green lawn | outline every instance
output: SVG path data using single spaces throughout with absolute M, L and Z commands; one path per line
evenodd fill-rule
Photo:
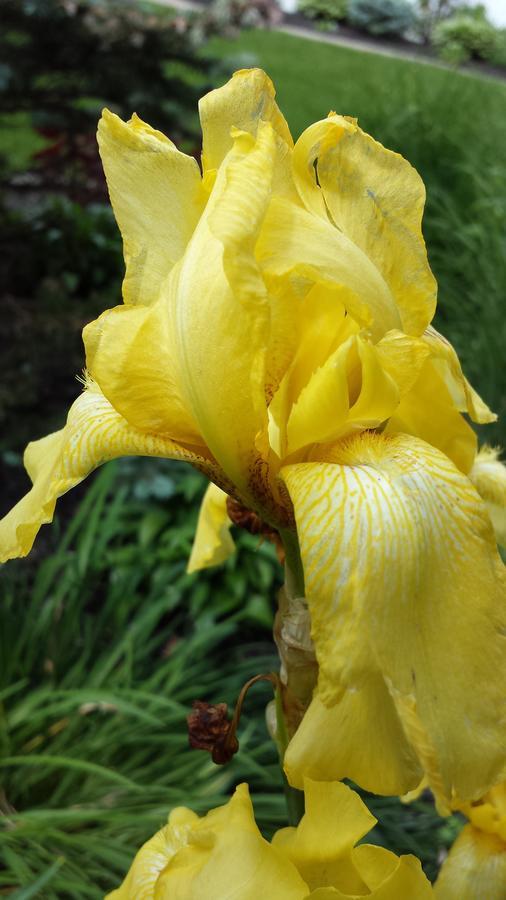
M 506 342 L 506 166 L 503 159 L 506 142 L 506 82 L 480 79 L 430 65 L 369 54 L 273 32 L 244 32 L 236 41 L 214 40 L 209 49 L 221 56 L 232 55 L 238 66 L 258 64 L 270 74 L 276 86 L 277 98 L 295 137 L 313 121 L 326 116 L 329 110 L 358 117 L 360 125 L 388 147 L 402 153 L 421 173 L 427 188 L 425 231 L 431 263 L 439 283 L 438 327 L 455 342 L 468 375 L 506 423 L 506 367 L 504 361 Z M 506 424 L 487 429 L 487 440 L 506 442 Z

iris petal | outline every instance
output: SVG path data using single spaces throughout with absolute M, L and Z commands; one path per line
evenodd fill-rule
M 130 455 L 139 455 L 186 460 L 218 478 L 220 473 L 210 458 L 201 456 L 199 452 L 183 446 L 161 435 L 144 432 L 131 426 L 111 405 L 95 384 L 90 384 L 70 408 L 65 428 L 28 445 L 25 454 L 25 466 L 33 482 L 32 488 L 18 504 L 0 522 L 1 562 L 16 556 L 25 556 L 30 550 L 41 525 L 52 521 L 57 498 L 78 484 L 99 465 L 114 458 Z
M 227 494 L 218 487 L 211 483 L 208 487 L 201 505 L 196 533 L 187 569 L 189 573 L 223 563 L 235 552 L 235 545 L 230 533 L 231 522 L 228 516 L 227 507 Z
M 505 569 L 498 555 L 486 508 L 472 485 L 443 454 L 422 441 L 404 435 L 388 436 L 367 433 L 335 447 L 332 463 L 308 463 L 285 467 L 281 472 L 294 505 L 312 625 L 312 634 L 320 667 L 319 697 L 329 708 L 343 702 L 346 692 L 360 690 L 370 677 L 383 676 L 410 744 L 424 746 L 437 757 L 444 793 L 451 798 L 453 791 L 464 799 L 480 796 L 501 776 L 506 750 L 506 594 Z M 398 793 L 405 791 L 409 777 L 398 784 Z M 469 683 L 482 685 L 480 692 L 469 691 Z

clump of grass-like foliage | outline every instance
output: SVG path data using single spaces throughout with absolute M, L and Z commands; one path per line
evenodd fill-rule
M 171 807 L 185 803 L 201 813 L 223 802 L 236 782 L 250 782 L 259 823 L 266 837 L 287 821 L 277 754 L 264 725 L 264 707 L 271 697 L 270 688 L 262 683 L 249 694 L 241 727 L 241 750 L 229 767 L 217 768 L 206 754 L 188 749 L 185 718 L 194 698 L 233 703 L 242 684 L 254 674 L 278 667 L 271 634 L 275 593 L 282 574 L 271 547 L 244 533 L 238 534 L 239 554 L 221 569 L 189 577 L 185 570 L 204 480 L 182 464 L 134 460 L 108 466 L 94 478 L 75 512 L 71 495 L 62 502 L 60 515 L 74 514 L 67 526 L 46 531 L 44 558 L 11 563 L 2 570 L 0 616 L 1 785 L 0 893 L 24 900 L 30 897 L 51 900 L 98 898 L 121 881 L 138 846 L 163 824 Z M 453 838 L 458 822 L 439 820 L 428 798 L 404 808 L 396 799 L 365 798 L 381 821 L 372 838 L 399 852 L 413 852 L 421 858 L 429 875 L 436 874 L 438 850 Z

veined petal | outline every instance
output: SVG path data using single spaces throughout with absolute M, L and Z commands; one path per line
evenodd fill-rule
M 83 337 L 86 350 L 87 369 L 111 404 L 132 426 L 148 431 L 162 434 L 174 440 L 204 446 L 198 427 L 182 399 L 173 332 L 170 321 L 167 297 L 164 292 L 149 306 L 119 306 L 105 312 L 96 320 L 85 327 Z
M 418 377 L 410 390 L 405 393 L 385 429 L 386 434 L 408 434 L 420 438 L 443 452 L 464 473 L 469 473 L 475 458 L 477 446 L 476 434 L 457 409 L 442 376 L 434 367 L 432 359 L 428 358 L 423 362 Z
M 248 504 L 254 507 L 258 505 L 258 496 L 264 492 L 268 504 L 271 491 L 264 486 L 265 472 L 256 447 L 258 436 L 267 432 L 267 411 L 265 393 L 265 361 L 269 332 L 269 306 L 267 293 L 253 255 L 254 243 L 268 203 L 276 149 L 272 128 L 268 123 L 260 123 L 256 139 L 244 132 L 236 133 L 234 147 L 221 167 L 207 207 L 185 254 L 174 293 L 173 317 L 177 339 L 179 371 L 184 375 L 184 402 L 196 422 L 206 444 Z
M 211 460 L 162 436 L 143 432 L 131 426 L 111 405 L 95 385 L 90 384 L 70 408 L 66 425 L 63 429 L 28 445 L 25 455 L 25 464 L 34 486 L 0 522 L 0 561 L 26 555 L 30 550 L 39 528 L 52 520 L 57 499 L 80 482 L 99 465 L 116 457 L 134 455 L 184 459 L 219 479 L 219 471 Z
M 476 829 L 471 825 L 466 825 L 455 842 L 440 871 L 434 890 L 436 900 L 477 900 L 481 898 L 488 900 L 503 900 L 506 895 L 506 844 L 499 838 Z
M 431 326 L 424 333 L 424 341 L 430 349 L 434 368 L 439 372 L 454 402 L 456 408 L 461 412 L 467 412 L 472 420 L 480 424 L 487 424 L 497 420 L 497 415 L 491 411 L 467 380 L 462 371 L 459 359 L 455 350 L 448 340 Z
M 416 170 L 400 155 L 388 150 L 359 128 L 355 120 L 331 114 L 327 119 L 310 126 L 297 142 L 294 151 L 294 171 L 297 188 L 307 207 L 324 218 L 328 218 L 374 265 L 388 286 L 400 311 L 403 332 L 420 336 L 433 317 L 436 303 L 436 283 L 429 267 L 421 227 L 425 195 L 424 185 Z
M 346 691 L 359 689 L 371 675 L 382 674 L 403 723 L 407 705 L 416 715 L 438 760 L 445 795 L 467 799 L 483 795 L 500 777 L 506 758 L 506 591 L 504 567 L 498 555 L 486 508 L 471 483 L 439 450 L 406 435 L 387 436 L 367 433 L 335 446 L 333 463 L 309 463 L 285 467 L 281 473 L 294 505 L 315 646 L 320 668 L 319 690 L 321 701 L 328 706 L 340 704 Z M 479 693 L 469 691 L 470 682 L 483 686 Z M 397 793 L 406 790 L 406 778 Z
M 212 482 L 207 489 L 201 505 L 194 541 L 187 569 L 188 573 L 192 573 L 201 569 L 221 564 L 229 558 L 235 551 L 235 545 L 230 533 L 231 522 L 227 510 L 227 494 Z
M 501 546 L 506 547 L 506 465 L 499 460 L 500 450 L 496 448 L 492 448 L 485 445 L 478 452 L 469 476 L 485 503 L 495 531 L 497 541 Z
M 178 851 L 187 846 L 189 834 L 192 828 L 198 821 L 198 816 L 190 810 L 183 808 L 173 810 L 169 818 L 169 822 L 140 848 L 130 869 L 121 886 L 107 895 L 106 900 L 152 900 L 155 896 L 156 885 L 161 873 Z
M 274 199 L 271 203 L 262 228 L 256 248 L 256 255 L 267 285 L 283 276 L 292 282 L 293 289 L 305 293 L 315 284 L 320 282 L 345 287 L 349 292 L 346 302 L 348 311 L 359 323 L 370 327 L 372 336 L 378 339 L 388 330 L 400 327 L 400 318 L 394 299 L 382 275 L 360 247 L 353 243 L 347 235 L 322 218 L 316 217 L 308 211 L 282 199 Z
M 98 129 L 98 141 L 112 205 L 123 238 L 126 273 L 123 285 L 125 303 L 151 304 L 158 297 L 161 285 L 174 264 L 181 258 L 203 210 L 206 199 L 201 187 L 200 171 L 195 159 L 180 152 L 169 139 L 143 122 L 135 114 L 127 124 L 109 110 L 104 110 Z
M 284 757 L 284 768 L 291 785 L 302 789 L 305 776 L 322 781 L 340 780 L 347 777 L 367 790 L 386 795 L 393 795 L 408 789 L 422 777 L 422 769 L 414 749 L 408 742 L 391 696 L 380 673 L 372 674 L 357 688 L 345 691 L 339 702 L 331 707 L 324 706 L 317 692 L 289 744 Z

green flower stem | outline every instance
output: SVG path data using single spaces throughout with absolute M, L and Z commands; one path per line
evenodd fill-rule
M 285 552 L 285 587 L 287 595 L 290 599 L 297 597 L 305 597 L 305 592 L 304 573 L 297 536 L 296 532 L 289 529 L 282 529 L 280 534 Z
M 309 633 L 309 618 L 305 601 L 304 574 L 296 532 L 288 529 L 281 532 L 285 555 L 285 584 L 279 595 L 279 605 L 275 626 L 275 638 L 281 661 L 280 686 L 276 693 L 276 738 L 282 766 L 286 748 L 310 701 L 317 674 L 317 668 Z M 304 794 L 289 785 L 283 771 L 284 787 L 290 825 L 297 825 L 304 813 Z
M 277 721 L 276 742 L 279 754 L 283 780 L 283 786 L 287 810 L 288 822 L 290 826 L 296 827 L 304 814 L 305 810 L 304 793 L 289 784 L 283 769 L 283 762 L 284 756 L 289 740 L 284 716 L 282 691 L 281 685 L 275 693 L 276 721 Z

